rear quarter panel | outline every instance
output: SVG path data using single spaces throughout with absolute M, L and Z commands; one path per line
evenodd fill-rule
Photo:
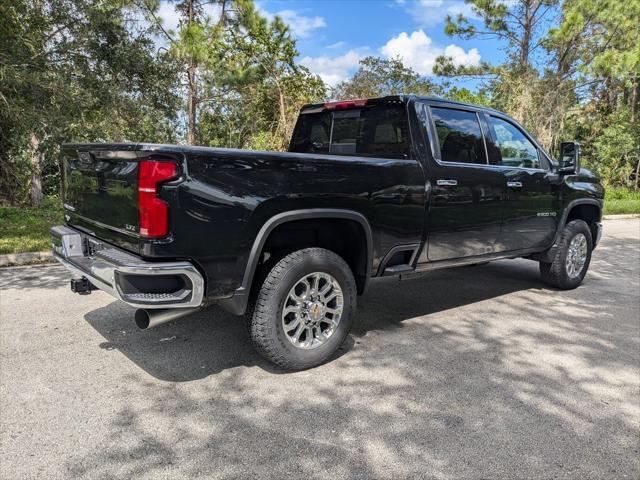
M 187 148 L 186 153 L 186 179 L 177 186 L 166 186 L 162 192 L 177 208 L 170 209 L 173 237 L 169 243 L 149 243 L 142 251 L 149 256 L 188 256 L 198 263 L 207 275 L 207 296 L 211 299 L 229 297 L 241 283 L 251 248 L 261 227 L 272 217 L 286 211 L 314 208 L 344 209 L 359 212 L 369 220 L 373 237 L 373 273 L 384 255 L 395 245 L 420 242 L 423 232 L 425 195 L 423 170 L 417 160 L 402 160 L 202 148 Z

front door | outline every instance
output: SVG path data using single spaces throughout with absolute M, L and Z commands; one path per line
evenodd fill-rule
M 434 141 L 432 150 L 434 158 L 429 167 L 429 178 L 431 189 L 430 202 L 427 214 L 427 247 L 420 255 L 418 263 L 481 255 L 494 252 L 501 228 L 501 204 L 504 191 L 504 177 L 502 172 L 488 165 L 487 156 L 478 114 L 474 111 L 462 108 L 430 106 L 431 122 L 428 126 Z
M 556 231 L 559 211 L 559 186 L 551 181 L 548 162 L 542 153 L 520 127 L 505 118 L 487 114 L 485 118 L 488 126 L 487 145 L 490 163 L 499 167 L 504 173 L 506 189 L 503 205 L 503 222 L 501 234 L 496 246 L 496 251 L 509 251 L 545 247 L 552 241 Z

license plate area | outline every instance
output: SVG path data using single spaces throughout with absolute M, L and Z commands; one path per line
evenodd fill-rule
M 84 257 L 93 257 L 99 251 L 103 248 L 102 244 L 86 236 L 83 236 L 82 241 L 82 249 Z

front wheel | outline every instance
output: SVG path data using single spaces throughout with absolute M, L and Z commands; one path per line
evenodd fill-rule
M 558 288 L 565 289 L 572 289 L 581 284 L 587 272 L 590 263 L 593 246 L 591 232 L 586 222 L 579 220 L 573 220 L 566 225 L 561 235 L 555 257 L 551 263 L 540 262 L 540 270 L 543 281 Z
M 329 359 L 342 344 L 350 331 L 356 304 L 356 284 L 350 268 L 340 256 L 328 250 L 320 248 L 308 248 L 293 252 L 280 260 L 268 273 L 257 295 L 253 307 L 248 316 L 248 328 L 251 339 L 257 351 L 268 360 L 288 370 L 301 370 L 317 366 Z

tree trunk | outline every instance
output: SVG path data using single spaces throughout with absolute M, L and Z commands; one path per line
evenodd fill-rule
M 522 28 L 523 28 L 522 38 L 520 46 L 519 64 L 522 69 L 528 68 L 529 66 L 530 47 L 533 30 L 533 23 L 534 19 L 531 12 L 535 9 L 535 1 L 527 0 L 525 2 L 525 10 Z
M 196 128 L 197 104 L 197 91 L 195 67 L 191 61 L 187 71 L 188 81 L 188 87 L 187 110 L 188 120 L 187 143 L 190 145 L 195 145 L 197 141 Z
M 193 57 L 191 56 L 188 62 L 187 74 L 188 80 L 187 105 L 188 126 L 187 135 L 187 142 L 190 146 L 196 144 L 197 140 L 196 128 L 197 108 L 197 91 L 196 66 Z M 193 0 L 190 0 L 188 4 L 188 25 L 191 26 L 194 17 Z
M 42 190 L 41 167 L 41 153 L 39 150 L 39 141 L 35 134 L 32 134 L 30 138 L 31 170 L 32 171 L 30 185 L 30 194 L 32 206 L 37 207 L 41 204 L 44 196 Z
M 274 76 L 275 83 L 278 91 L 278 95 L 280 116 L 280 121 L 282 125 L 282 131 L 283 133 L 281 145 L 283 147 L 285 146 L 288 139 L 288 132 L 286 114 L 286 108 L 284 96 L 281 86 L 276 76 Z
M 637 98 L 637 94 L 638 80 L 636 75 L 634 74 L 633 76 L 632 85 L 631 102 L 630 100 L 631 112 L 631 123 L 634 124 L 635 122 L 636 110 Z

